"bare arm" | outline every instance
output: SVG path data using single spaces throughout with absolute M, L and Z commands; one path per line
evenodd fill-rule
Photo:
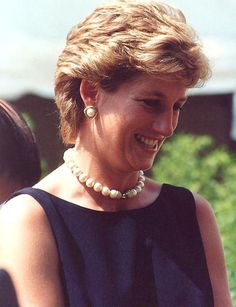
M 31 197 L 27 195 L 21 195 L 9 201 L 0 211 L 0 267 L 4 269 L 10 276 L 13 282 L 20 306 L 29 307 L 27 306 L 42 307 L 58 307 L 65 306 L 59 272 L 59 264 L 57 251 L 55 241 L 47 218 L 41 206 Z
M 199 225 L 205 251 L 208 268 L 213 290 L 214 300 L 214 307 L 232 307 L 226 269 L 224 254 L 221 240 L 214 213 L 208 202 L 203 198 L 198 195 L 195 195 L 196 207 L 197 213 L 197 217 Z

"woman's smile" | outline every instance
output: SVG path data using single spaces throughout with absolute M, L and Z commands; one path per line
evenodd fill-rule
M 150 152 L 157 152 L 159 146 L 158 145 L 159 141 L 156 139 L 155 139 L 141 135 L 142 134 L 135 134 L 135 138 L 138 143 L 142 146 L 142 148 Z

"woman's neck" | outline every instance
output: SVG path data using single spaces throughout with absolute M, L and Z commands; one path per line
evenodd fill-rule
M 108 187 L 111 189 L 116 189 L 122 192 L 124 192 L 134 187 L 138 181 L 139 175 L 139 171 L 127 170 L 110 165 L 101 159 L 100 160 L 94 155 L 89 152 L 76 148 L 75 155 L 75 162 L 79 169 L 97 182 L 99 182 L 103 185 Z

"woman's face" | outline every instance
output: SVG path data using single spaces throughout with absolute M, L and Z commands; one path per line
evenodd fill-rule
M 142 75 L 134 79 L 121 85 L 115 92 L 109 92 L 99 89 L 97 101 L 98 115 L 94 122 L 95 127 L 94 132 L 94 140 L 96 148 L 97 157 L 107 165 L 121 171 L 145 169 L 151 168 L 155 157 L 165 139 L 171 136 L 177 126 L 180 111 L 186 100 L 186 88 L 179 83 L 175 82 L 164 81 L 152 76 Z

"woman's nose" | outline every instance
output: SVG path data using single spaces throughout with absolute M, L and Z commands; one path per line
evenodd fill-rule
M 153 123 L 152 128 L 159 134 L 165 137 L 166 138 L 172 136 L 177 125 L 177 118 L 175 123 L 173 112 L 166 112 L 162 114 L 159 114 Z

